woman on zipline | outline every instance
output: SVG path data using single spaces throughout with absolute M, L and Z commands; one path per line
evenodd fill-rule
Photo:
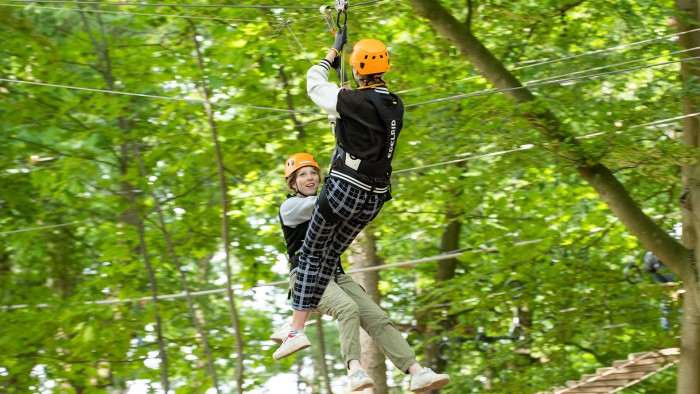
M 393 364 L 404 373 L 411 374 L 410 391 L 421 392 L 438 389 L 448 384 L 451 378 L 445 374 L 437 374 L 428 368 L 423 368 L 417 363 L 416 356 L 400 332 L 390 320 L 388 316 L 365 292 L 352 278 L 344 273 L 340 257 L 331 262 L 331 270 L 334 277 L 328 284 L 319 302 L 315 308 L 318 312 L 335 317 L 338 321 L 341 352 L 349 372 L 350 392 L 359 391 L 374 386 L 374 381 L 361 366 L 359 361 L 361 351 L 359 333 L 360 326 L 370 335 L 380 349 Z M 312 216 L 319 197 L 316 196 L 321 180 L 320 168 L 313 156 L 302 152 L 291 156 L 286 162 L 285 171 L 285 178 L 287 185 L 292 192 L 280 207 L 280 218 L 290 260 L 290 283 L 294 282 L 298 275 L 301 256 L 299 252 L 303 247 Z M 288 325 L 271 336 L 272 340 L 283 344 L 273 357 L 276 359 L 286 356 L 311 345 L 303 331 L 298 330 L 290 336 L 290 327 Z

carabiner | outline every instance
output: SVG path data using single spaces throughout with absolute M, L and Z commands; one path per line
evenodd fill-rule
M 338 28 L 342 28 L 341 27 L 346 25 L 347 21 L 347 12 L 343 11 L 339 11 L 336 20 L 336 24 Z M 343 25 L 340 24 L 341 15 L 343 15 L 344 16 L 343 21 Z
M 323 16 L 328 30 L 335 36 L 336 32 L 336 31 L 335 27 L 331 24 L 334 22 L 333 17 L 331 13 L 333 9 L 329 6 L 321 6 L 319 10 L 322 15 Z
M 335 0 L 334 6 L 337 11 L 336 24 L 338 28 L 341 28 L 340 20 L 341 14 L 344 15 L 343 24 L 343 26 L 345 26 L 347 21 L 347 16 L 348 0 Z

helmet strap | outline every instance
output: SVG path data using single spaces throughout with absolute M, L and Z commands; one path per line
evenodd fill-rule
M 376 74 L 371 78 L 366 78 L 360 79 L 366 81 L 366 83 L 363 87 L 358 85 L 358 89 L 374 88 L 376 87 L 387 86 L 387 83 L 382 79 L 380 74 Z
M 356 80 L 357 87 L 360 89 L 375 88 L 381 86 L 386 86 L 386 82 L 382 78 L 382 74 L 373 74 L 369 75 L 360 75 L 360 81 L 366 81 L 365 86 L 361 86 Z

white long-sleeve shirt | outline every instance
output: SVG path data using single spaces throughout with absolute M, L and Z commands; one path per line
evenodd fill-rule
M 339 91 L 344 89 L 329 81 L 330 63 L 324 59 L 321 64 L 312 66 L 307 73 L 307 92 L 312 100 L 323 110 L 329 114 L 337 118 L 341 117 L 337 110 L 338 95 Z
M 305 197 L 295 196 L 287 199 L 280 205 L 280 216 L 284 225 L 288 226 L 293 228 L 302 223 L 310 220 L 312 215 L 317 198 L 317 196 L 311 196 Z

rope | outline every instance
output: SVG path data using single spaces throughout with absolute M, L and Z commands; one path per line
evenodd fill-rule
M 198 16 L 192 16 L 169 14 L 156 14 L 148 13 L 130 12 L 112 11 L 88 9 L 61 7 L 51 7 L 30 5 L 10 4 L 0 4 L 0 6 L 11 7 L 19 7 L 29 9 L 42 9 L 51 10 L 81 12 L 112 14 L 129 15 L 146 16 L 189 19 L 209 20 L 226 21 L 239 22 L 260 23 L 264 23 L 268 24 L 277 23 L 277 21 L 266 21 L 245 19 L 229 18 L 218 18 Z
M 301 6 L 281 5 L 271 6 L 259 5 L 255 6 L 239 5 L 224 5 L 202 4 L 172 3 L 141 3 L 119 2 L 93 1 L 78 1 L 56 0 L 6 0 L 4 1 L 23 3 L 39 3 L 91 5 L 112 6 L 124 6 L 147 7 L 172 7 L 195 8 L 220 8 L 243 9 L 318 9 L 314 6 Z
M 655 67 L 675 63 L 698 59 L 700 57 L 694 57 L 683 59 L 649 65 L 635 67 L 619 70 L 579 77 L 553 80 L 512 88 L 487 90 L 445 97 L 407 105 L 404 107 L 412 107 L 462 99 L 506 92 L 521 89 L 530 88 L 559 83 L 578 81 L 607 75 L 625 73 L 629 71 Z M 69 86 L 8 79 L 0 78 L 0 81 L 15 83 L 35 85 L 68 89 L 98 92 L 140 97 L 171 100 L 198 103 L 202 103 L 202 100 L 194 99 L 175 98 L 171 97 L 124 92 Z M 212 103 L 216 105 L 233 106 L 265 110 L 277 111 L 289 113 L 310 114 L 318 115 L 318 112 L 291 110 L 238 104 L 216 103 Z M 300 42 L 297 40 L 303 51 L 304 49 Z M 312 64 L 314 63 L 309 59 Z
M 125 92 L 91 88 L 63 85 L 35 82 L 10 79 L 0 78 L 1 82 L 24 84 L 39 86 L 60 88 L 74 90 L 94 92 L 130 96 L 157 99 L 161 99 L 191 103 L 203 104 L 205 100 L 197 99 L 180 98 L 145 94 Z M 235 107 L 255 109 L 300 114 L 310 114 L 317 115 L 319 112 L 302 111 L 267 107 L 250 105 L 226 103 L 211 102 L 211 104 L 228 107 Z
M 497 156 L 510 153 L 532 149 L 535 146 L 531 144 L 526 144 L 518 148 L 479 155 L 475 156 L 471 156 L 463 159 L 459 159 L 443 162 L 436 163 L 415 167 L 394 171 L 393 174 L 419 170 L 439 166 L 458 163 L 481 158 Z M 691 117 L 700 116 L 700 112 L 669 118 L 629 127 L 629 129 L 635 129 L 655 125 L 668 123 L 668 122 L 687 118 Z M 578 139 L 588 139 L 609 133 L 607 132 L 599 132 L 575 137 Z M 470 155 L 472 153 L 461 153 L 463 154 L 458 154 L 458 156 Z
M 587 52 L 581 54 L 566 56 L 555 59 L 538 62 L 534 61 L 535 60 L 529 61 L 527 60 L 522 62 L 534 62 L 534 63 L 509 69 L 511 72 L 527 68 L 540 66 L 545 64 L 549 64 L 573 59 L 590 55 L 603 53 L 626 48 L 658 40 L 679 36 L 700 30 L 700 27 L 686 32 L 675 33 L 655 38 L 643 40 L 627 44 L 615 46 Z M 439 83 L 396 92 L 399 94 L 430 88 L 443 85 L 449 83 L 460 82 L 478 78 L 481 76 L 473 76 L 471 77 Z
M 471 250 L 466 250 L 454 253 L 434 255 L 429 257 L 406 261 L 397 263 L 381 265 L 359 269 L 349 270 L 346 274 L 374 271 L 379 271 L 385 269 L 395 268 L 431 262 L 435 262 L 450 259 L 457 258 L 467 253 L 493 253 L 499 250 L 495 247 L 490 247 Z M 94 304 L 97 305 L 103 305 L 133 303 L 152 301 L 153 296 L 146 297 L 123 299 L 95 300 L 83 302 L 86 305 Z M 0 310 L 11 310 L 22 309 L 31 307 L 40 308 L 48 308 L 53 306 L 45 303 L 32 305 L 28 304 L 22 304 L 5 306 L 1 306 Z M 219 288 L 217 289 L 189 292 L 189 296 L 201 296 L 225 293 L 227 288 Z M 253 286 L 253 288 L 272 287 L 290 284 L 288 280 L 264 283 Z M 163 300 L 183 298 L 188 294 L 184 292 L 164 295 L 159 295 L 156 300 Z M 512 246 L 525 246 L 540 242 L 540 240 L 517 242 Z
M 582 70 L 560 75 L 544 78 L 537 80 L 533 80 L 525 82 L 526 84 L 540 82 L 563 77 L 580 74 L 592 71 L 597 71 L 610 68 L 631 64 L 660 58 L 688 52 L 693 51 L 700 48 L 700 46 L 692 48 L 676 51 L 666 54 L 640 59 L 633 60 L 609 65 L 591 68 L 591 69 Z
M 289 31 L 293 38 L 299 46 L 301 50 L 302 53 L 305 57 L 313 66 L 313 62 L 307 54 L 307 53 L 304 47 L 299 40 L 290 26 L 293 21 L 289 20 L 284 22 L 280 25 L 281 29 L 282 27 L 286 27 Z
M 493 157 L 526 150 L 532 149 L 535 145 L 527 144 L 518 148 L 488 153 L 444 162 L 440 162 L 426 165 L 397 170 L 392 173 L 396 174 L 420 170 L 428 168 L 458 163 L 488 157 Z M 31 231 L 36 231 L 79 224 L 95 220 L 95 219 L 84 221 L 58 224 L 54 225 L 26 228 L 3 232 L 0 232 L 0 236 Z M 629 127 L 629 129 L 633 129 L 666 123 L 673 121 L 696 116 L 700 116 L 700 112 L 655 121 Z M 263 194 L 227 200 L 234 201 L 250 199 L 258 199 L 262 197 L 269 196 L 269 194 Z M 599 132 L 577 137 L 579 139 L 586 139 L 595 137 L 606 134 L 608 132 Z M 172 208 L 184 208 L 209 204 L 210 203 L 203 203 L 184 206 L 180 206 Z M 469 155 L 472 153 L 462 153 L 461 155 Z M 106 220 L 113 219 L 108 217 Z M 214 185 L 219 183 L 210 183 Z M 44 169 L 44 166 L 39 169 Z M 2 176 L 7 174 L 0 174 Z
M 548 77 L 536 80 L 533 80 L 522 82 L 526 85 L 555 79 L 584 73 L 592 71 L 596 71 L 614 67 L 646 61 L 683 53 L 689 52 L 700 48 L 700 46 L 693 48 L 676 51 L 666 54 L 640 59 L 608 65 L 562 74 Z M 482 76 L 474 76 L 472 77 L 466 78 L 452 82 L 463 81 L 480 78 Z M 421 86 L 420 88 L 411 89 L 402 92 L 407 92 L 424 89 Z M 492 91 L 488 90 L 483 92 L 489 92 L 490 95 Z M 440 85 L 439 83 L 432 86 Z M 499 91 L 494 93 L 500 93 Z
M 114 6 L 156 7 L 172 7 L 195 8 L 220 8 L 243 9 L 310 9 L 317 10 L 318 6 L 303 6 L 281 5 L 270 6 L 260 5 L 223 5 L 201 4 L 173 3 L 141 3 L 119 2 L 93 1 L 79 1 L 57 0 L 3 0 L 8 2 L 29 3 L 39 3 L 91 5 Z M 353 7 L 364 6 L 386 0 L 373 0 L 359 3 Z
M 640 66 L 619 70 L 610 71 L 608 72 L 583 76 L 543 82 L 530 85 L 525 85 L 511 88 L 499 89 L 494 89 L 490 90 L 456 95 L 407 105 L 404 107 L 412 107 L 462 99 L 481 96 L 491 94 L 501 93 L 523 89 L 533 88 L 548 85 L 560 83 L 570 83 L 583 80 L 597 78 L 603 76 L 624 73 L 631 71 L 656 67 L 700 59 L 700 56 L 658 63 L 650 65 Z

